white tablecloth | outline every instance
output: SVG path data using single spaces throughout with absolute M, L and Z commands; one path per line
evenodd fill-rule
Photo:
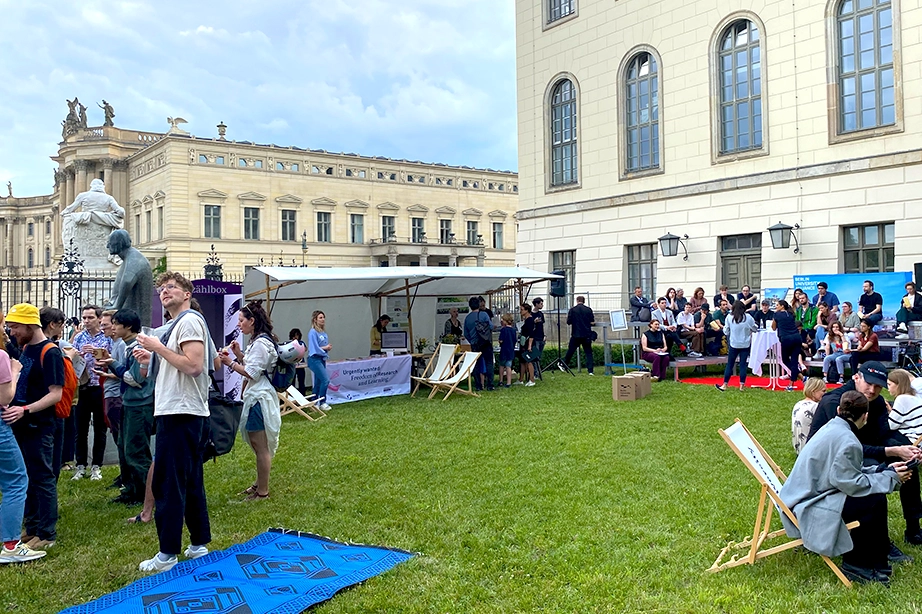
M 781 360 L 781 347 L 777 331 L 770 329 L 763 329 L 752 334 L 751 350 L 748 365 L 752 372 L 758 376 L 762 376 L 762 365 L 768 357 L 769 349 L 774 349 L 775 356 L 783 372 L 790 374 L 788 369 Z
M 326 369 L 331 381 L 326 395 L 330 405 L 379 397 L 410 394 L 410 378 L 412 359 L 411 355 L 400 355 L 395 357 L 378 356 L 357 360 L 327 362 Z

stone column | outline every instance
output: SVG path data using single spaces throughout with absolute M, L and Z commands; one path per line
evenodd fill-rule
M 71 167 L 65 168 L 66 182 L 65 196 L 63 206 L 66 207 L 73 203 L 75 196 L 75 169 Z
M 76 170 L 76 177 L 75 190 L 77 194 L 87 191 L 87 174 L 89 163 L 85 160 L 77 160 L 74 165 Z
M 9 238 L 6 218 L 0 218 L 0 240 L 3 240 L 4 246 L 3 250 L 0 253 L 0 268 L 8 266 L 7 253 L 11 241 Z
M 422 247 L 420 254 L 420 263 L 419 261 L 420 266 L 428 266 L 428 247 Z
M 114 195 L 114 186 L 112 185 L 113 175 L 113 168 L 114 160 L 111 158 L 107 158 L 102 160 L 104 171 L 104 176 L 103 180 L 105 184 L 106 190 L 109 195 Z
M 112 165 L 114 186 L 109 192 L 123 208 L 127 210 L 128 206 L 129 190 L 128 164 L 127 160 L 114 160 Z M 128 228 L 127 217 L 125 227 Z
M 388 259 L 388 263 L 389 267 L 394 267 L 398 266 L 398 253 L 396 247 L 390 246 L 387 253 Z
M 449 257 L 449 267 L 456 267 L 458 258 L 457 252 L 457 248 L 452 247 Z
M 477 263 L 477 267 L 482 267 L 484 266 L 485 258 L 485 250 L 481 249 L 482 250 L 479 250 L 477 255 L 476 258 Z

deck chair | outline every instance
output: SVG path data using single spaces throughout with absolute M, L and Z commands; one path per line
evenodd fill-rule
M 297 413 L 311 421 L 315 421 L 326 416 L 326 413 L 320 409 L 319 405 L 324 399 L 320 398 L 310 401 L 303 396 L 294 386 L 290 386 L 286 391 L 277 392 L 280 403 L 280 415 L 284 416 L 291 413 Z
M 719 429 L 719 433 L 752 473 L 761 486 L 761 492 L 752 536 L 739 543 L 730 542 L 722 550 L 708 571 L 714 573 L 739 565 L 754 564 L 756 560 L 803 545 L 802 539 L 790 540 L 770 548 L 763 548 L 765 542 L 784 536 L 785 530 L 769 532 L 773 507 L 780 514 L 784 514 L 794 525 L 799 527 L 796 517 L 780 498 L 782 483 L 787 478 L 780 468 L 765 451 L 738 418 L 735 423 L 725 430 Z M 823 560 L 846 587 L 851 587 L 851 583 L 835 563 L 827 556 L 820 555 Z M 740 559 L 736 553 L 727 562 L 721 562 L 729 552 L 748 548 L 748 553 Z M 854 521 L 846 525 L 849 530 L 859 526 L 859 521 Z
M 481 355 L 481 352 L 465 352 L 454 374 L 444 380 L 437 382 L 432 382 L 432 390 L 428 398 L 431 399 L 438 393 L 444 391 L 445 395 L 442 400 L 447 400 L 450 395 L 455 392 L 477 397 L 481 396 L 472 389 L 471 379 L 474 370 Z M 467 390 L 457 386 L 466 379 L 467 381 Z
M 411 380 L 417 382 L 411 394 L 413 398 L 421 385 L 432 386 L 434 382 L 442 381 L 452 374 L 454 367 L 453 360 L 457 345 L 451 344 L 440 344 L 427 364 L 422 376 L 411 376 Z

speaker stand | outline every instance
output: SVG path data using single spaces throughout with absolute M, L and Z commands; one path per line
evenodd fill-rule
M 561 371 L 569 374 L 575 378 L 575 375 L 562 359 L 561 346 L 560 302 L 560 297 L 556 295 L 556 318 L 557 340 L 557 358 L 546 366 L 544 370 L 546 371 L 554 367 L 558 368 Z

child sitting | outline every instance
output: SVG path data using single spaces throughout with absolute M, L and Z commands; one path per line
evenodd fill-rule
M 515 355 L 515 347 L 517 338 L 513 315 L 509 313 L 504 313 L 501 317 L 501 328 L 499 336 L 500 347 L 499 360 L 499 374 L 500 384 L 507 388 L 511 387 L 512 373 L 512 365 Z
M 792 439 L 795 452 L 799 453 L 806 441 L 810 431 L 814 415 L 819 401 L 826 391 L 826 385 L 822 378 L 812 377 L 807 379 L 804 385 L 804 399 L 795 404 L 792 413 Z

